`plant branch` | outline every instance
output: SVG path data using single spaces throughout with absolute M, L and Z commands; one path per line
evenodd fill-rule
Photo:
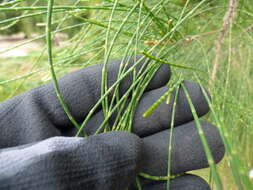
M 211 75 L 211 79 L 209 85 L 210 87 L 214 81 L 216 77 L 217 71 L 219 66 L 219 62 L 222 52 L 222 46 L 225 36 L 229 29 L 229 28 L 233 23 L 233 21 L 236 15 L 237 7 L 238 3 L 237 0 L 230 0 L 228 9 L 223 19 L 223 26 L 216 41 L 215 42 L 215 54 L 216 54 L 214 59 L 213 68 Z
M 79 125 L 75 120 L 71 114 L 69 110 L 69 109 L 65 103 L 64 99 L 60 91 L 56 75 L 54 68 L 52 52 L 52 39 L 51 35 L 52 31 L 52 16 L 54 0 L 49 0 L 48 5 L 47 21 L 46 34 L 47 44 L 48 56 L 48 60 L 50 68 L 50 70 L 53 82 L 55 88 L 56 94 L 66 114 L 70 120 L 77 129 L 79 129 Z

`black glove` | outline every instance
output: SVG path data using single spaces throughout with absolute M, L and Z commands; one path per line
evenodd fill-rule
M 136 175 L 141 171 L 156 176 L 167 176 L 168 143 L 170 130 L 168 128 L 171 118 L 173 99 L 169 105 L 162 103 L 149 118 L 143 118 L 142 114 L 167 90 L 166 84 L 170 78 L 170 68 L 166 65 L 162 65 L 148 86 L 136 110 L 133 126 L 133 131 L 136 135 L 125 132 L 111 132 L 85 138 L 65 137 L 75 135 L 76 130 L 68 119 L 57 98 L 52 83 L 40 86 L 20 95 L 1 103 L 0 110 L 0 189 L 21 189 L 62 189 L 113 190 L 136 189 L 134 183 Z M 206 156 L 197 130 L 193 121 L 193 117 L 183 89 L 180 88 L 176 109 L 175 123 L 176 127 L 173 132 L 172 161 L 171 173 L 175 174 L 197 169 L 208 167 Z M 100 90 L 102 65 L 94 65 L 69 74 L 59 80 L 59 83 L 64 99 L 75 119 L 80 123 L 100 97 Z M 216 127 L 206 122 L 202 122 L 203 130 L 216 162 L 220 161 L 224 154 L 224 147 L 220 136 Z M 199 177 L 191 175 L 183 175 L 171 180 L 171 189 L 186 190 L 210 189 L 208 184 Z M 198 115 L 201 116 L 207 113 L 209 109 L 206 101 L 198 84 L 186 81 L 184 83 L 189 93 Z M 121 60 L 116 60 L 108 63 L 108 86 L 112 85 L 116 80 Z M 97 110 L 96 114 L 92 117 L 85 129 L 87 133 L 93 134 L 103 120 L 102 111 Z M 141 178 L 141 182 L 144 190 L 165 190 L 166 182 L 153 181 Z M 124 94 L 131 84 L 133 75 L 129 75 L 120 83 L 120 95 Z M 150 60 L 144 58 L 139 67 L 144 64 L 149 64 Z M 130 65 L 134 63 L 132 58 Z M 137 60 L 142 58 L 138 55 Z

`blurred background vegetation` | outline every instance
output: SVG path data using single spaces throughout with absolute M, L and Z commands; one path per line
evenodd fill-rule
M 219 126 L 220 131 L 229 144 L 230 149 L 225 158 L 217 167 L 225 189 L 250 189 L 252 181 L 248 175 L 253 166 L 253 116 L 253 23 L 253 0 L 169 0 L 161 1 L 157 0 L 145 1 L 141 15 L 135 0 L 123 0 L 119 1 L 113 17 L 110 21 L 111 11 L 114 5 L 115 0 L 93 0 L 65 1 L 55 0 L 55 4 L 58 8 L 54 10 L 53 25 L 54 33 L 54 60 L 56 72 L 59 77 L 73 70 L 93 64 L 103 63 L 105 52 L 106 38 L 113 42 L 113 36 L 117 33 L 119 34 L 114 42 L 110 59 L 120 57 L 124 55 L 135 54 L 152 49 L 161 52 L 162 57 L 169 61 L 195 67 L 205 71 L 205 73 L 173 68 L 173 73 L 183 73 L 186 79 L 195 80 L 200 79 L 205 87 L 211 91 L 214 111 L 204 118 Z M 39 85 L 50 81 L 51 77 L 48 67 L 45 39 L 46 15 L 47 1 L 37 0 L 20 0 L 12 1 L 0 0 L 0 101 L 4 100 Z M 209 181 L 215 187 L 212 175 L 208 169 L 194 171 Z M 132 38 L 138 29 L 140 38 Z M 106 33 L 109 26 L 112 33 Z
M 29 39 L 30 36 L 31 38 L 34 33 L 44 33 L 43 24 L 45 24 L 46 20 L 45 14 L 41 14 L 43 15 L 35 16 L 30 18 L 20 19 L 21 20 L 15 22 L 15 25 L 13 22 L 11 27 L 1 27 L 1 34 L 9 35 L 12 34 L 19 32 L 23 32 Z M 12 18 L 17 17 L 30 13 L 35 13 L 38 11 L 11 11 L 9 12 L 0 12 L 0 20 L 4 20 Z M 26 1 L 22 1 L 17 5 L 20 6 L 24 7 L 41 6 L 47 6 L 47 1 L 24 0 Z M 67 19 L 66 20 L 62 26 L 67 26 L 77 24 L 82 22 L 82 20 L 78 18 L 72 17 L 71 17 Z M 73 1 L 65 1 L 59 2 L 61 1 L 56 1 L 55 5 L 68 6 L 69 6 L 73 5 Z M 80 30 L 80 27 L 78 27 L 73 30 L 64 32 L 66 33 L 71 37 L 75 35 L 78 30 Z M 60 13 L 55 15 L 55 22 L 56 22 L 66 15 L 63 11 Z M 84 18 L 88 18 L 90 15 L 89 11 L 84 11 L 77 16 L 79 16 Z M 87 5 L 89 1 L 81 2 L 77 4 L 80 5 Z M 1 0 L 0 3 L 3 3 L 10 2 L 12 1 L 7 1 Z

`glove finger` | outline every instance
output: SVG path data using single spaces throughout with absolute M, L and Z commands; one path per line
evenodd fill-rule
M 62 135 L 60 130 L 70 129 L 72 125 L 58 100 L 52 83 L 49 84 L 43 85 L 6 101 L 0 104 L 0 148 L 6 148 L 11 146 L 15 146 L 45 139 L 54 136 Z M 102 65 L 100 64 L 84 68 L 69 74 L 60 79 L 59 80 L 59 85 L 66 104 L 67 104 L 73 116 L 78 122 L 82 120 L 92 107 L 93 107 L 100 97 L 101 75 L 102 69 Z M 149 90 L 161 87 L 167 83 L 171 75 L 169 66 L 164 64 L 160 68 L 156 73 L 146 90 Z M 108 88 L 116 81 L 120 65 L 122 60 L 115 60 L 108 63 Z M 138 56 L 129 60 L 126 58 L 124 62 L 128 61 L 129 65 L 133 65 L 136 60 L 142 60 L 138 67 L 136 67 L 136 71 L 145 65 L 149 64 L 150 60 L 141 56 Z M 128 89 L 132 82 L 132 73 L 121 82 L 119 91 L 121 95 Z M 15 138 L 13 138 L 12 134 L 15 134 Z
M 174 90 L 171 100 L 169 104 L 166 103 L 166 101 L 162 102 L 154 111 L 151 115 L 145 118 L 142 116 L 149 107 L 156 102 L 159 97 L 163 95 L 165 91 L 167 91 L 168 87 L 163 87 L 146 93 L 136 111 L 134 121 L 133 132 L 138 135 L 142 137 L 148 136 L 155 133 L 162 131 L 169 128 L 171 123 L 173 107 L 175 96 L 176 90 Z M 196 110 L 197 115 L 200 117 L 204 115 L 209 111 L 209 107 L 201 88 L 198 83 L 188 81 L 184 81 L 184 84 L 187 89 L 190 96 L 192 102 Z M 178 126 L 194 120 L 189 104 L 184 91 L 182 87 L 180 87 L 178 94 L 175 111 L 175 116 L 174 120 L 175 126 Z
M 58 189 L 65 190 L 81 190 L 85 189 L 94 190 L 114 190 L 125 189 L 134 179 L 139 170 L 139 166 L 142 144 L 141 139 L 134 135 L 126 132 L 111 132 L 86 138 L 55 137 L 30 145 L 7 149 L 0 151 L 0 190 L 19 190 L 23 189 L 52 190 Z
M 191 122 L 177 127 L 173 130 L 171 157 L 171 173 L 176 174 L 193 170 L 209 167 L 207 159 L 204 148 L 201 141 L 199 133 L 196 126 L 195 127 L 195 122 Z M 144 153 L 143 158 L 145 158 L 142 163 L 142 172 L 146 173 L 150 175 L 159 176 L 167 176 L 168 156 L 168 141 L 171 130 L 166 130 L 144 138 L 143 137 L 144 147 Z M 224 145 L 218 130 L 217 128 L 209 123 L 205 122 L 201 122 L 204 134 L 207 141 L 213 157 L 214 161 L 217 163 L 223 158 L 225 151 Z
M 134 116 L 133 127 L 133 133 L 134 133 L 141 137 L 148 136 L 152 134 L 156 133 L 169 128 L 171 122 L 171 118 L 175 96 L 175 89 L 174 91 L 171 100 L 170 104 L 166 104 L 166 102 L 162 102 L 154 111 L 151 115 L 145 118 L 143 117 L 143 113 L 168 90 L 168 86 L 163 86 L 165 87 L 158 88 L 145 93 L 141 99 L 138 105 Z M 188 90 L 189 94 L 199 117 L 203 116 L 209 111 L 209 107 L 204 95 L 199 84 L 192 82 L 188 81 L 184 81 L 184 84 Z M 186 96 L 182 87 L 179 90 L 176 107 L 175 120 L 175 125 L 178 126 L 193 120 L 193 116 L 187 100 Z M 100 125 L 104 120 L 104 116 L 102 110 L 92 117 L 86 126 L 85 131 L 89 134 L 94 134 Z M 77 131 L 73 128 L 72 131 L 64 131 L 65 133 L 64 135 L 70 136 L 74 135 Z M 113 117 L 110 122 L 113 126 Z
M 175 179 L 170 180 L 170 190 L 210 190 L 210 187 L 207 182 L 203 179 L 199 177 L 194 175 L 187 174 L 175 178 Z M 142 186 L 143 190 L 167 190 L 167 181 L 150 181 L 150 183 Z M 136 186 L 135 188 L 129 189 L 132 190 L 137 190 Z

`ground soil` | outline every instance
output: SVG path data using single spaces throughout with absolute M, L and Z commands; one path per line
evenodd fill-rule
M 40 43 L 36 42 L 32 42 L 21 46 L 8 51 L 4 51 L 19 44 L 26 41 L 27 40 L 24 35 L 25 34 L 20 33 L 18 34 L 17 34 L 9 36 L 1 36 L 0 34 L 0 54 L 1 58 L 16 57 L 21 57 L 28 56 L 30 52 L 37 49 L 41 47 Z

